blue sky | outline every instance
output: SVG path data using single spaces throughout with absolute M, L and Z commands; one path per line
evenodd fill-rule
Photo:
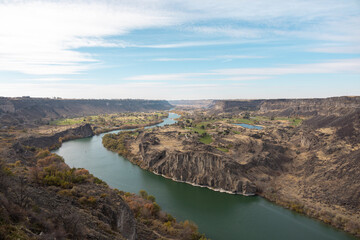
M 80 98 L 136 98 L 159 99 L 236 99 L 325 97 L 347 95 L 360 95 L 360 0 L 319 0 L 315 1 L 299 0 L 221 0 L 191 0 L 173 1 L 169 0 L 87 1 L 0 1 L 0 96 L 18 96 Z

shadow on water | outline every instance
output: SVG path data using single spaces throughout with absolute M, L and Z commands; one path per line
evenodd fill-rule
M 59 155 L 63 156 L 67 164 L 72 167 L 80 167 L 88 169 L 91 173 L 107 182 L 111 186 L 121 190 L 136 193 L 143 189 L 156 197 L 156 201 L 160 204 L 162 208 L 180 220 L 191 219 L 199 226 L 199 230 L 214 240 L 233 240 L 244 239 L 248 240 L 269 239 L 286 240 L 290 239 L 309 240 L 342 239 L 356 239 L 347 234 L 336 230 L 322 223 L 277 206 L 259 197 L 247 197 L 217 192 L 204 188 L 192 186 L 188 184 L 176 182 L 151 173 L 140 168 L 117 154 L 107 150 L 102 145 L 102 135 L 69 141 L 64 143 L 61 148 L 55 151 Z M 170 114 L 168 119 L 157 125 L 174 124 L 178 115 Z

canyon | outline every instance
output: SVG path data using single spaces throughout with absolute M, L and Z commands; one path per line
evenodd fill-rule
M 360 97 L 340 97 L 325 99 L 271 100 L 229 101 L 225 100 L 215 101 L 207 110 L 195 110 L 191 113 L 181 111 L 182 117 L 176 125 L 148 130 L 138 130 L 132 134 L 123 133 L 118 136 L 112 135 L 113 140 L 121 142 L 126 150 L 120 153 L 142 168 L 175 180 L 226 192 L 247 195 L 257 194 L 293 210 L 310 216 L 359 236 L 360 232 L 360 177 L 359 161 L 360 157 Z M 257 124 L 263 126 L 261 130 L 248 129 L 232 124 L 234 120 L 250 113 L 250 119 L 257 117 Z M 293 117 L 301 118 L 302 123 L 295 126 Z M 206 138 L 212 141 L 205 142 Z

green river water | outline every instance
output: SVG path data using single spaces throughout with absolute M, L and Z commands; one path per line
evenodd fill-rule
M 137 193 L 142 189 L 156 197 L 156 202 L 167 212 L 171 214 L 179 220 L 191 219 L 199 226 L 199 231 L 206 234 L 206 236 L 214 240 L 252 240 L 265 239 L 284 240 L 297 239 L 301 240 L 350 239 L 356 239 L 351 236 L 335 229 L 320 222 L 298 214 L 271 203 L 260 197 L 247 197 L 218 192 L 207 189 L 173 181 L 143 170 L 117 154 L 107 150 L 102 145 L 103 134 L 96 136 L 64 142 L 60 149 L 53 151 L 64 157 L 66 163 L 71 167 L 86 168 L 95 176 L 105 181 L 112 187 L 128 192 Z M 163 123 L 157 125 L 173 124 L 177 115 L 171 112 L 169 116 Z

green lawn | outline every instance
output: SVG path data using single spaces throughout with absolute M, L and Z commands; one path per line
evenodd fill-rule
M 292 124 L 290 124 L 294 126 L 298 126 L 302 123 L 302 119 L 292 119 Z
M 206 135 L 200 138 L 199 141 L 205 144 L 209 144 L 213 141 L 211 136 L 207 134 Z
M 198 127 L 194 127 L 192 128 L 193 132 L 196 132 L 200 134 L 206 133 L 206 130 Z

